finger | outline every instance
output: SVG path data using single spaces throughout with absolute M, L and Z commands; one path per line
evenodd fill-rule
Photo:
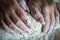
M 2 16 L 2 13 L 0 11 L 0 26 L 2 26 L 1 20 Z
M 16 2 L 14 4 L 15 6 L 13 6 L 14 10 L 16 10 L 16 14 L 20 17 L 18 18 L 22 18 L 21 19 L 29 28 L 33 28 L 34 26 L 33 25 L 29 20 L 26 12 L 18 5 L 17 1 L 13 1 Z M 16 6 L 16 5 L 17 5 L 18 6 Z M 27 23 L 27 21 L 28 21 L 28 22 Z
M 1 19 L 0 22 L 0 27 L 2 24 L 1 23 Z
M 60 13 L 60 4 L 58 2 L 56 5 L 57 7 L 58 12 L 59 10 L 59 15 Z
M 22 24 L 19 22 L 22 25 L 20 26 L 17 21 L 18 26 L 21 27 L 25 31 L 27 32 L 31 30 L 27 30 L 28 28 L 25 26 L 25 24 L 21 21 L 23 24 Z M 10 9 L 11 6 L 13 5 L 10 6 L 10 7 L 8 7 Z M 23 26 L 23 27 L 21 27 L 21 26 Z M 14 3 L 14 2 L 13 2 Z M 6 5 L 7 5 L 7 4 Z M 15 6 L 14 6 L 15 7 Z M 13 8 L 12 8 L 13 9 Z M 12 12 L 12 11 L 11 11 Z M 15 19 L 16 20 L 16 19 Z M 25 27 L 24 26 L 25 26 Z M 24 28 L 23 27 L 24 27 Z M 26 27 L 26 28 L 25 27 Z
M 23 22 L 15 13 L 15 12 L 12 7 L 10 10 L 11 14 L 10 15 L 11 18 L 18 27 L 23 30 L 27 32 L 30 32 L 30 30 Z
M 28 5 L 31 11 L 31 13 L 36 20 L 40 22 L 44 25 L 45 24 L 44 19 L 41 13 L 38 9 L 39 6 L 38 6 L 36 2 L 36 6 L 34 2 L 29 2 Z
M 33 27 L 32 23 L 29 21 L 30 22 L 26 22 L 27 19 L 28 21 L 27 16 L 23 9 L 21 8 L 16 0 L 11 0 L 10 2 L 8 1 L 10 4 L 8 5 L 13 6 L 14 10 L 17 10 L 15 11 L 19 13 L 17 13 L 18 15 L 28 27 L 31 28 Z M 6 6 L 8 3 L 5 3 Z M 11 4 L 11 2 L 12 2 L 12 3 Z
M 25 0 L 17 0 L 19 4 L 22 8 L 24 10 L 28 12 L 29 12 L 29 9 L 27 5 Z
M 5 31 L 9 33 L 14 35 L 16 33 L 14 31 L 7 26 L 3 20 L 3 13 L 0 12 L 1 15 L 0 16 L 1 16 L 0 21 L 1 26 L 0 27 Z
M 50 23 L 50 15 L 49 14 L 50 10 L 48 5 L 44 7 L 43 8 L 43 13 L 45 20 L 45 26 L 43 28 L 43 32 L 46 33 L 48 32 L 50 25 L 49 27 Z
M 15 32 L 7 26 L 3 20 L 1 20 L 2 25 L 1 28 L 8 33 L 13 34 L 14 36 Z
M 50 7 L 50 21 L 51 19 L 50 25 L 50 29 L 48 33 L 52 32 L 55 24 L 55 18 L 54 9 L 54 5 L 53 3 Z
M 13 24 L 12 21 L 9 19 L 8 15 L 6 15 L 6 18 L 7 18 L 8 22 L 11 22 L 12 24 L 11 24 L 12 27 L 12 25 L 15 26 L 15 29 L 17 26 L 24 30 L 24 31 L 28 32 L 29 31 L 28 29 L 21 20 L 18 20 L 18 17 L 17 16 L 15 16 L 13 9 L 12 11 L 10 10 L 11 13 L 10 14 L 11 14 L 11 17 L 15 22 L 16 22 L 16 25 Z M 4 12 L 6 12 L 6 14 L 9 14 L 9 11 L 2 5 L 3 9 Z M 4 11 L 5 9 L 6 11 Z M 14 18 L 15 18 L 15 21 Z M 16 25 L 18 25 L 16 26 Z M 6 12 L 7 11 L 7 12 Z M 8 18 L 7 17 L 8 17 Z M 17 17 L 17 18 L 16 17 Z M 17 21 L 18 20 L 18 21 Z M 17 22 L 16 21 L 17 21 Z M 20 22 L 21 22 L 21 23 Z M 23 23 L 23 24 L 22 24 Z M 20 25 L 21 24 L 21 25 Z
M 4 12 L 6 10 L 2 11 L 5 13 L 5 15 L 3 14 L 4 18 L 5 19 L 3 19 L 8 26 L 10 28 L 15 31 L 15 32 L 20 34 L 24 32 L 18 28 L 17 27 L 17 26 L 13 24 L 13 23 L 9 18 L 7 14 L 6 16 L 7 13 Z
M 55 4 L 54 9 L 55 16 L 56 22 L 54 23 L 59 23 L 59 12 L 56 5 Z
M 23 34 L 24 32 L 20 29 L 19 28 L 19 27 L 14 24 L 8 16 L 7 14 L 6 17 L 7 21 L 5 22 L 8 22 L 8 26 L 12 29 L 17 33 Z

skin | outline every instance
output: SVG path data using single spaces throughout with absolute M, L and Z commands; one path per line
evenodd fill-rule
M 1 18 L 0 21 L 0 27 L 2 25 L 1 22 Z M 1 17 L 1 11 L 0 13 L 0 19 Z
M 56 22 L 60 23 L 59 22 L 59 15 L 60 13 L 57 7 L 57 3 L 54 9 L 56 10 L 54 10 L 55 12 L 55 16 Z M 58 17 L 58 21 L 57 19 Z
M 32 23 L 26 21 L 28 21 L 27 14 L 25 11 L 28 10 L 28 7 L 29 7 L 31 14 L 38 21 L 41 23 L 45 26 L 43 27 L 43 32 L 46 34 L 52 32 L 53 29 L 56 22 L 56 17 L 58 16 L 59 17 L 59 12 L 58 13 L 59 9 L 57 9 L 56 4 L 52 2 L 51 2 L 51 0 L 49 1 L 49 0 L 30 0 L 28 1 L 28 7 L 25 9 L 26 6 L 27 6 L 25 2 L 25 0 L 22 1 L 21 0 L 8 0 L 7 1 L 6 0 L 2 2 L 2 3 L 6 8 L 3 7 L 2 9 L 3 9 L 3 11 L 6 15 L 4 15 L 5 16 L 6 20 L 2 20 L 5 21 L 5 23 L 7 23 L 8 27 L 12 29 L 12 26 L 13 26 L 13 29 L 16 32 L 16 29 L 18 32 L 23 32 L 21 30 L 23 30 L 24 32 L 27 32 L 28 29 L 28 32 L 30 32 L 30 28 L 33 28 L 34 27 Z M 8 11 L 5 11 L 5 10 L 8 10 Z M 22 4 L 23 3 L 23 5 Z M 16 19 L 14 20 L 14 19 Z M 20 29 L 18 30 L 18 29 Z M 59 7 L 58 7 L 59 8 Z M 7 14 L 6 13 L 7 13 Z M 20 30 L 20 31 L 19 31 Z
M 28 32 L 29 31 L 30 32 L 30 30 L 28 29 L 28 27 L 23 23 L 23 21 L 19 19 L 19 17 L 16 16 L 16 14 L 14 14 L 14 11 L 12 10 L 12 11 L 10 10 L 12 13 L 10 15 L 12 16 L 13 19 L 14 17 L 18 18 L 18 21 L 16 22 L 16 19 L 12 21 L 12 20 L 9 18 L 9 15 L 8 15 L 9 13 L 6 8 L 4 8 L 4 6 L 1 5 L 2 6 L 1 8 L 2 8 L 5 15 L 4 16 L 6 20 L 4 20 L 7 24 L 9 26 L 9 28 L 13 29 L 15 32 L 20 33 L 20 32 L 22 33 L 23 31 L 22 30 L 24 30 L 25 32 Z M 12 22 L 15 21 L 16 23 Z M 22 30 L 18 29 L 21 28 Z M 5 12 L 4 10 L 6 10 Z M 13 15 L 15 16 L 13 17 Z M 14 26 L 12 27 L 12 26 Z M 19 22 L 18 22 L 19 21 Z
M 45 21 L 45 26 L 43 27 L 43 31 L 46 34 L 52 32 L 53 29 L 56 22 L 56 18 L 59 13 L 58 12 L 57 8 L 56 8 L 56 4 L 52 0 L 49 1 L 49 0 L 39 0 L 39 1 L 36 0 L 29 0 L 28 5 L 31 11 L 33 11 L 31 12 L 33 16 L 36 20 L 41 17 L 43 23 L 43 21 Z M 38 7 L 40 7 L 40 9 L 42 9 L 42 12 L 40 10 L 38 10 Z M 39 3 L 39 1 L 42 3 L 38 4 Z M 37 12 L 40 11 L 40 14 Z M 39 14 L 39 16 L 37 16 L 37 14 Z M 40 14 L 42 14 L 42 17 L 41 16 Z M 40 23 L 41 21 L 38 20 Z M 56 16 L 55 14 L 57 14 Z M 55 11 L 57 11 L 55 12 Z M 35 2 L 36 1 L 36 2 Z M 37 5 L 36 4 L 37 4 Z M 55 9 L 56 9 L 56 10 Z M 43 13 L 43 14 L 42 13 Z M 36 14 L 36 15 L 35 15 Z M 36 17 L 35 17 L 36 16 Z M 43 19 L 42 18 L 43 18 Z
M 29 0 L 28 5 L 31 11 L 33 11 L 31 12 L 34 18 L 40 22 L 44 24 L 45 21 L 45 27 L 43 28 L 43 32 L 46 34 L 49 28 L 49 25 L 50 25 L 50 15 L 49 15 L 49 11 L 50 11 L 48 4 L 46 2 L 42 3 L 42 5 L 41 4 L 39 4 L 39 2 L 42 2 L 42 0 L 41 1 L 36 1 L 36 0 Z M 38 8 L 40 7 L 41 8 L 41 6 L 44 7 L 42 9 L 43 12 L 42 12 L 43 14 L 41 14 L 41 11 Z M 49 19 L 47 20 L 47 19 Z M 35 2 L 34 2 L 35 1 Z M 38 3 L 37 3 L 38 2 Z M 33 3 L 33 4 L 32 4 Z M 38 4 L 38 5 L 37 4 Z M 38 19 L 39 19 L 39 20 Z
M 17 0 L 19 4 L 22 8 L 23 10 L 29 12 L 29 9 L 26 3 L 26 0 Z
M 53 16 L 51 18 L 50 29 L 49 33 L 53 31 L 54 29 L 53 25 L 54 27 L 55 25 L 55 24 L 59 23 L 59 12 L 57 8 L 57 4 L 53 3 L 52 3 L 51 7 L 52 6 L 51 10 L 52 8 L 51 13 L 54 7 L 54 14 L 50 14 Z
M 57 4 L 56 2 L 57 8 L 60 14 L 60 4 L 58 2 Z
M 3 20 L 1 20 L 2 26 L 1 28 L 6 32 L 7 32 L 14 35 L 16 33 L 10 28 L 9 28 Z
M 18 6 L 13 6 L 14 9 L 16 13 L 19 17 L 20 19 L 21 17 L 21 19 L 29 28 L 33 28 L 34 27 L 32 23 L 31 22 L 27 22 L 28 20 L 28 18 L 26 17 L 28 17 L 26 12 L 24 11 L 23 10 L 18 4 L 17 1 L 14 1 L 15 4 L 13 4 Z
M 46 25 L 45 28 L 43 29 L 45 34 L 47 32 L 48 34 L 51 33 L 53 31 L 54 27 L 57 20 L 56 19 L 58 17 L 59 20 L 59 13 L 58 11 L 55 3 L 53 1 L 50 2 L 50 1 L 49 2 L 47 1 L 48 2 L 48 5 L 46 4 L 45 8 L 46 6 L 48 7 L 47 10 L 45 9 L 46 14 L 45 17 L 50 16 L 48 17 L 45 22 L 46 22 Z M 49 10 L 48 12 L 47 10 Z M 47 24 L 49 24 L 48 26 Z M 46 29 L 44 30 L 44 29 Z M 43 9 L 44 10 L 44 9 Z M 48 13 L 49 12 L 49 13 Z M 45 13 L 44 13 L 45 14 Z M 48 14 L 48 15 L 47 14 Z M 47 16 L 46 15 L 47 15 Z M 49 20 L 49 21 L 48 21 Z M 47 22 L 48 21 L 48 22 Z M 48 30 L 47 29 L 48 29 Z M 46 30 L 46 31 L 45 31 Z
M 35 0 L 29 0 L 28 5 L 31 11 L 31 15 L 38 21 L 42 23 L 44 25 L 45 24 L 44 19 L 41 13 L 40 9 L 39 5 L 40 7 L 39 2 L 38 0 L 37 1 Z M 37 4 L 37 2 L 38 2 L 38 3 Z

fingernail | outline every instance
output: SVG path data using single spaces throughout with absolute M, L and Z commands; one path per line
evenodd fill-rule
M 42 22 L 43 25 L 45 25 L 45 22 Z
M 28 34 L 31 34 L 31 30 L 30 29 L 26 31 Z
M 39 22 L 43 24 L 44 26 L 45 24 L 45 22 L 43 20 L 39 19 Z
M 39 22 L 43 25 L 45 25 L 45 22 Z

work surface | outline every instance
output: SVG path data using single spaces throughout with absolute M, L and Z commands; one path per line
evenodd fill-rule
M 34 19 L 29 15 L 28 16 L 30 21 L 34 24 L 35 28 L 35 30 L 32 29 L 32 34 L 30 35 L 23 35 L 17 34 L 13 35 L 8 33 L 4 31 L 0 28 L 0 40 L 60 40 L 60 24 L 59 26 L 60 23 L 58 22 L 59 18 L 56 19 L 58 19 L 53 31 L 54 32 L 49 33 L 46 37 L 42 32 L 41 34 L 41 30 L 40 30 L 42 25 Z M 36 29 L 36 33 L 35 31 Z

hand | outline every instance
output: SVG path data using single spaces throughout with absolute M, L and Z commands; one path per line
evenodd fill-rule
M 39 1 L 39 0 L 29 0 L 28 5 L 31 11 L 32 16 L 33 15 L 33 17 L 41 23 L 46 25 L 43 27 L 43 31 L 46 34 L 48 33 L 48 31 L 51 32 L 53 30 L 53 28 L 56 22 L 56 18 L 59 15 L 59 13 L 56 7 L 56 4 L 52 2 L 48 2 L 47 0 L 41 0 Z M 58 14 L 56 15 L 56 14 Z M 49 30 L 50 30 L 50 31 Z
M 1 12 L 2 15 L 4 15 L 2 16 L 3 17 L 3 19 L 1 19 L 1 21 L 4 28 L 8 28 L 4 30 L 8 31 L 9 28 L 9 31 L 13 32 L 11 30 L 12 29 L 14 32 L 24 34 L 26 33 L 30 34 L 31 31 L 30 30 L 34 27 L 30 22 L 27 22 L 28 20 L 26 12 L 19 6 L 18 2 L 16 0 L 11 0 L 10 2 L 9 0 L 6 1 L 5 2 L 3 2 L 3 4 L 1 2 L 0 7 L 2 8 L 0 9 L 2 12 Z M 8 3 L 9 2 L 9 3 Z M 4 5 L 3 5 L 4 4 Z M 2 9 L 2 10 L 1 9 Z M 4 17 L 3 16 L 4 16 Z M 5 26 L 6 25 L 6 26 Z
M 57 23 L 57 17 L 59 20 L 59 13 L 57 9 L 56 4 L 54 2 L 50 2 L 46 4 L 44 8 L 43 6 L 43 13 L 45 16 L 44 15 L 45 19 L 45 24 L 46 22 L 44 29 L 43 30 L 45 34 L 47 31 L 48 34 L 52 32 L 56 23 Z M 49 10 L 49 11 L 48 12 L 48 10 Z M 45 12 L 45 13 L 44 14 L 44 12 Z M 48 14 L 48 15 L 47 16 L 47 14 Z M 46 18 L 47 17 L 49 18 Z

